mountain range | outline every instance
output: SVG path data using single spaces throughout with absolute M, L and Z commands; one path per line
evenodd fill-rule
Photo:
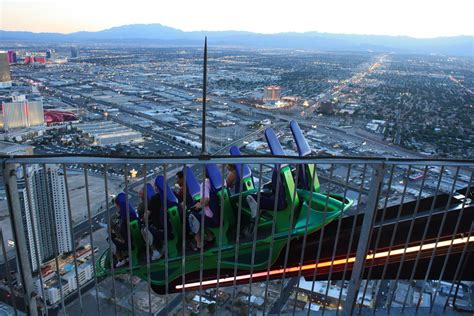
M 204 36 L 208 36 L 209 44 L 217 46 L 228 46 L 258 48 L 280 48 L 318 50 L 327 50 L 372 51 L 406 53 L 421 53 L 466 56 L 474 57 L 474 36 L 437 37 L 439 38 L 420 39 L 404 36 L 362 35 L 348 34 L 337 34 L 313 32 L 296 33 L 296 32 L 265 34 L 240 31 L 198 31 L 186 32 L 178 29 L 157 24 L 134 24 L 115 27 L 95 32 L 88 32 L 84 31 L 66 34 L 60 33 L 40 33 L 0 30 L 0 41 L 38 41 L 61 42 L 119 42 L 156 45 L 180 45 L 187 46 L 202 45 Z

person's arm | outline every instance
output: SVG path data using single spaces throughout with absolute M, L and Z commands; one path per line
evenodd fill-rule
M 229 188 L 233 187 L 236 181 L 236 176 L 235 171 L 231 171 L 233 172 L 229 172 L 227 176 L 225 181 L 228 188 L 229 186 Z
M 125 222 L 126 220 L 126 210 L 119 207 L 118 208 L 120 220 L 120 222 Z
M 159 211 L 159 209 L 157 210 L 156 201 L 156 197 L 153 197 L 149 202 L 147 206 L 148 206 L 148 209 L 145 215 L 148 221 L 148 225 L 154 224 L 156 225 L 154 217 L 155 212 L 158 211 Z
M 195 203 L 194 207 L 198 209 L 200 209 L 205 207 L 208 205 L 209 205 L 210 200 L 209 195 L 210 197 L 210 183 L 208 179 L 206 179 L 204 184 L 204 188 L 202 189 L 201 190 L 202 195 L 200 201 L 196 203 Z
M 149 227 L 150 223 L 150 215 L 151 213 L 149 209 L 147 211 L 146 209 L 143 215 L 143 223 L 144 221 L 145 225 L 148 225 Z
M 143 218 L 146 211 L 145 209 L 145 205 L 144 201 L 140 201 L 139 206 L 138 204 L 137 210 L 139 218 Z

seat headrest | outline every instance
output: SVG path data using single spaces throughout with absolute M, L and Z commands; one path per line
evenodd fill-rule
M 168 183 L 164 181 L 164 177 L 160 175 L 161 176 L 157 176 L 155 180 L 155 184 L 157 187 L 162 198 L 164 195 L 164 190 L 166 184 L 166 199 L 169 207 L 170 206 L 176 204 L 178 204 L 178 200 L 174 193 L 170 188 Z
M 286 156 L 286 154 L 283 149 L 275 133 L 272 128 L 267 128 L 265 131 L 265 136 L 270 149 L 272 154 L 275 155 L 282 156 Z M 286 164 L 275 164 L 275 168 L 279 170 L 288 165 Z
M 251 171 L 250 167 L 246 164 L 235 164 L 236 171 L 237 175 L 239 178 L 241 180 L 245 178 L 251 177 L 252 174 Z M 241 153 L 238 147 L 234 145 L 230 149 L 230 154 L 233 156 L 241 156 Z M 241 174 L 242 171 L 242 176 Z
M 300 128 L 297 122 L 293 120 L 290 123 L 290 128 L 292 132 L 298 151 L 299 156 L 302 157 L 307 156 L 311 154 L 311 149 Z
M 211 163 L 212 164 L 206 164 L 206 174 L 210 181 L 210 184 L 213 190 L 219 191 L 222 188 L 223 184 L 223 180 L 222 175 L 217 166 L 216 165 Z
M 185 180 L 186 187 L 189 194 L 194 198 L 198 195 L 200 194 L 200 186 L 193 173 L 190 167 L 185 167 L 184 169 L 183 167 L 183 173 L 186 175 Z
M 267 142 L 272 154 L 275 155 L 284 156 L 286 155 L 275 133 L 272 128 L 267 128 L 265 131 L 265 135 Z

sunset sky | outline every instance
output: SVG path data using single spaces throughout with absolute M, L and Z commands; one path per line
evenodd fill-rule
M 429 37 L 463 35 L 474 35 L 474 26 L 472 14 L 474 10 L 474 0 L 352 0 L 324 0 L 259 1 L 255 0 L 220 1 L 216 0 L 183 1 L 177 0 L 170 1 L 158 0 L 152 1 L 136 0 L 0 0 L 0 30 L 68 33 L 78 31 L 95 31 L 121 25 L 141 23 L 158 23 L 187 31 L 200 30 L 240 30 L 264 33 L 317 31 L 321 32 L 338 33 L 394 35 L 406 35 L 416 37 Z

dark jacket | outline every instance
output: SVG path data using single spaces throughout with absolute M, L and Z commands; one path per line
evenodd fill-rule
M 156 193 L 149 202 L 148 207 L 149 212 L 150 210 L 149 224 L 155 227 L 159 234 L 159 239 L 164 239 L 164 233 L 165 227 L 164 223 L 165 223 L 163 202 L 160 194 Z M 168 238 L 171 238 L 172 234 L 172 230 L 170 222 L 168 217 L 167 226 Z

